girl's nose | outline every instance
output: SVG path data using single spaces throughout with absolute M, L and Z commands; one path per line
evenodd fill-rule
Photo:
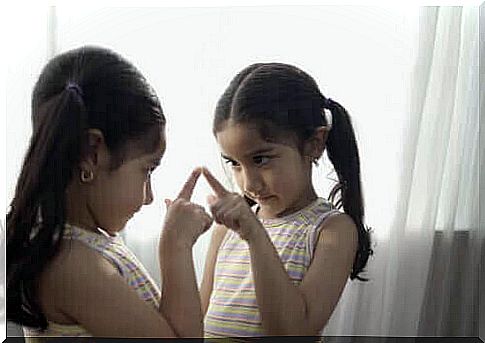
M 260 195 L 260 193 L 263 188 L 264 183 L 262 177 L 257 171 L 247 170 L 245 171 L 244 172 L 244 187 L 243 191 L 255 196 Z

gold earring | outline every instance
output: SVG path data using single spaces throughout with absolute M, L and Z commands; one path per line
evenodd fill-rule
M 80 176 L 81 182 L 86 183 L 87 183 L 93 180 L 94 178 L 94 173 L 90 170 L 81 170 Z

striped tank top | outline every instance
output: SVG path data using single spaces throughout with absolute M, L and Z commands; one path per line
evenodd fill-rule
M 222 242 L 218 252 L 215 269 L 213 288 L 205 320 L 204 330 L 206 338 L 264 336 L 260 315 L 256 299 L 255 287 L 252 275 L 249 249 L 248 245 L 236 232 L 229 230 Z M 289 276 L 295 285 L 299 285 L 303 279 L 311 263 L 321 224 L 328 216 L 339 212 L 326 199 L 318 198 L 302 210 L 281 218 L 271 219 L 262 219 L 261 221 L 274 245 Z
M 99 253 L 113 265 L 124 279 L 137 293 L 141 299 L 158 309 L 160 302 L 161 295 L 159 289 L 144 267 L 124 243 L 122 237 L 118 235 L 112 236 L 99 228 L 99 233 L 89 231 L 67 224 L 66 224 L 63 238 L 66 240 L 75 240 L 80 242 Z M 43 342 L 48 337 L 66 336 L 75 337 L 92 335 L 81 326 L 60 324 L 53 322 L 49 322 L 48 328 L 43 332 L 38 331 L 27 327 L 23 327 L 24 335 L 27 343 L 32 342 Z

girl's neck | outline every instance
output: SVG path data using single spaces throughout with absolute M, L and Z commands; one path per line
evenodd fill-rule
M 79 228 L 96 233 L 99 233 L 98 228 L 90 212 L 86 202 L 83 196 L 81 196 L 82 192 L 73 184 L 70 184 L 66 191 L 66 204 L 65 208 L 66 214 L 66 223 Z

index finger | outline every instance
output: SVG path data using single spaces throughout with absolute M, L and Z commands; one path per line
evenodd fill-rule
M 182 199 L 189 201 L 192 195 L 197 181 L 200 176 L 201 172 L 200 168 L 197 168 L 193 170 L 188 179 L 184 184 L 181 191 L 179 193 L 177 197 L 177 198 Z
M 224 196 L 229 193 L 224 187 L 210 172 L 207 168 L 202 168 L 202 172 L 209 184 L 212 189 L 213 189 L 217 196 L 221 197 Z

